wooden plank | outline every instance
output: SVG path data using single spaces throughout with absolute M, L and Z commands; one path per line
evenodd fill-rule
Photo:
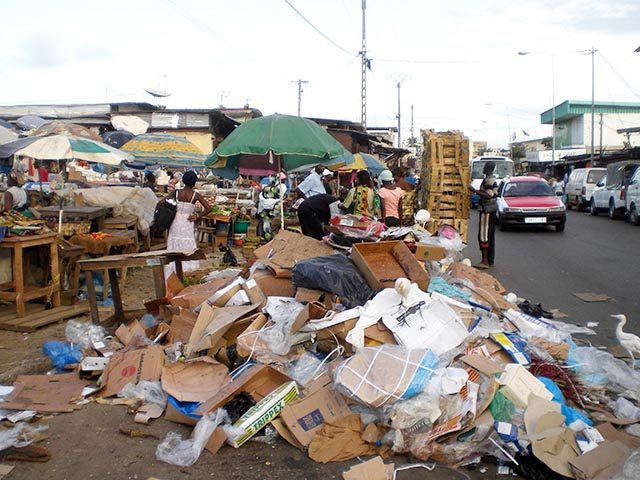
M 82 303 L 71 306 L 63 306 L 47 310 L 46 311 L 44 305 L 39 305 L 39 309 L 22 318 L 15 317 L 10 320 L 0 322 L 0 329 L 22 332 L 33 332 L 38 328 L 65 319 L 85 314 L 89 309 L 88 303 Z

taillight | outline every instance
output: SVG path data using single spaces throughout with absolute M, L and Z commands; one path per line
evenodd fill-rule
M 624 187 L 621 191 L 620 198 L 621 200 L 625 200 L 626 198 L 626 190 Z
M 584 185 L 581 190 L 581 195 L 584 195 L 582 196 L 586 195 L 586 188 Z

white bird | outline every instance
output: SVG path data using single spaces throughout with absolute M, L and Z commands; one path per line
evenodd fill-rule
M 411 288 L 411 281 L 406 278 L 398 278 L 395 283 L 395 289 L 397 293 L 401 296 L 401 303 L 403 306 L 407 306 L 408 299 Z
M 632 367 L 635 367 L 635 359 L 633 354 L 634 352 L 640 356 L 640 337 L 633 334 L 624 332 L 623 327 L 627 321 L 627 317 L 623 314 L 618 314 L 616 315 L 611 315 L 611 317 L 618 319 L 619 322 L 616 328 L 616 337 L 621 346 L 628 352 L 632 360 Z

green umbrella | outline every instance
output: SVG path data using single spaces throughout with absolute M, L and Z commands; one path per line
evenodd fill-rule
M 279 167 L 287 171 L 305 166 L 319 163 L 334 164 L 333 159 L 344 154 L 344 147 L 315 122 L 301 117 L 287 115 L 275 114 L 250 120 L 234 130 L 206 160 L 204 164 L 216 169 L 237 169 L 241 173 L 261 175 L 270 172 L 278 171 Z

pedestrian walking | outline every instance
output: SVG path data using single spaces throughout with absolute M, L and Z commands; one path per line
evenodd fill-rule
M 301 198 L 308 198 L 320 194 L 327 194 L 327 190 L 323 181 L 324 176 L 332 175 L 332 172 L 325 168 L 323 165 L 319 164 L 313 170 L 298 186 L 296 191 Z
M 480 196 L 479 211 L 480 218 L 478 236 L 479 245 L 482 257 L 480 264 L 476 265 L 477 268 L 485 269 L 494 264 L 495 258 L 495 230 L 497 206 L 497 198 L 498 185 L 493 173 L 495 169 L 495 162 L 487 162 L 483 168 L 484 178 L 479 189 L 470 189 Z

